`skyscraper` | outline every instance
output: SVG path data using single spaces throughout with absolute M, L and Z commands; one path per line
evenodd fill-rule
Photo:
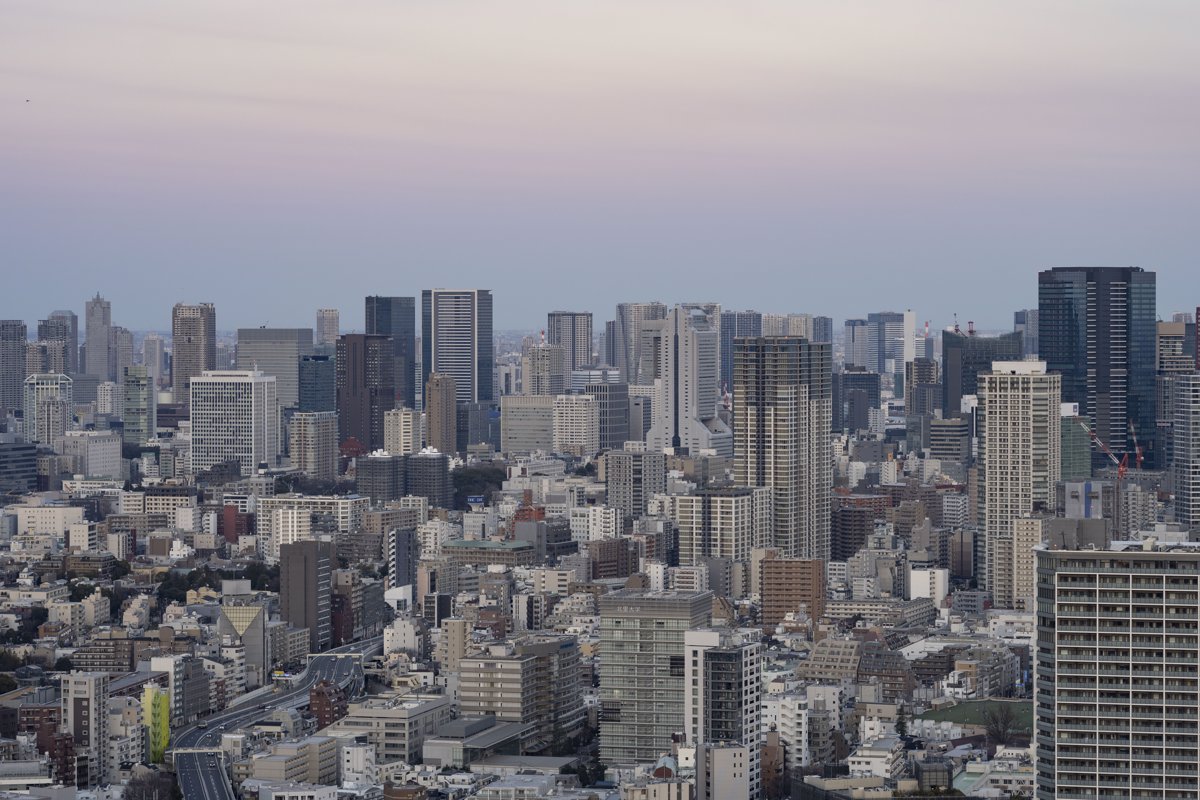
M 155 436 L 157 424 L 157 389 L 145 365 L 125 367 L 121 382 L 123 421 L 122 439 L 125 444 L 141 445 Z
M 528 347 L 522 357 L 522 377 L 523 395 L 558 395 L 566 391 L 566 354 L 563 346 L 546 342 L 541 342 Z
M 26 376 L 23 386 L 23 418 L 25 440 L 52 444 L 70 428 L 73 399 L 73 380 L 64 374 L 39 373 Z
M 569 375 L 573 370 L 592 364 L 593 317 L 591 312 L 554 311 L 548 313 L 547 320 L 546 340 L 548 344 L 562 346 L 564 354 L 564 373 Z
M 629 424 L 630 404 L 627 384 L 621 383 L 598 382 L 585 384 L 582 388 L 582 392 L 596 397 L 599 407 L 599 446 L 603 451 L 620 449 L 629 438 Z
M 1149 538 L 1144 542 L 1114 544 L 1110 550 L 1070 550 L 1042 548 L 1037 550 L 1037 621 L 1035 709 L 1037 800 L 1089 800 L 1102 797 L 1196 798 L 1200 793 L 1200 733 L 1196 719 L 1199 677 L 1196 656 L 1200 641 L 1196 615 L 1200 553 L 1194 544 L 1158 543 Z
M 456 381 L 452 375 L 441 373 L 429 373 L 426 389 L 425 408 L 427 433 L 426 440 L 429 446 L 441 453 L 453 456 L 457 451 Z
M 1026 357 L 1032 356 L 1037 357 L 1039 352 L 1038 331 L 1038 309 L 1025 309 L 1014 312 L 1014 332 L 1022 334 L 1022 355 Z
M 734 390 L 734 439 L 735 477 L 737 484 L 772 488 L 774 496 L 773 544 L 786 557 L 830 559 L 830 497 L 833 483 L 831 434 L 832 398 L 831 345 L 812 343 L 802 338 L 785 336 L 735 339 Z
M 344 334 L 337 341 L 336 373 L 337 407 L 339 419 L 339 443 L 344 444 L 351 438 L 355 438 L 366 453 L 383 447 L 383 414 L 395 407 L 394 358 L 391 339 L 385 335 Z
M 647 444 L 651 449 L 686 448 L 691 454 L 710 449 L 723 456 L 731 456 L 733 452 L 732 432 L 717 414 L 720 400 L 719 373 L 720 334 L 717 324 L 719 309 L 715 315 L 695 306 L 676 306 L 660 324 L 659 357 L 662 373 L 661 403 L 655 403 L 651 427 L 647 435 Z
M 843 366 L 848 367 L 853 366 L 863 368 L 877 373 L 876 365 L 869 361 L 869 334 L 870 330 L 867 320 L 861 319 L 847 319 L 844 324 L 844 349 Z
M 262 462 L 274 467 L 280 452 L 279 440 L 280 420 L 275 377 L 252 370 L 206 371 L 189 379 L 189 398 L 191 425 L 191 466 L 193 473 L 205 470 L 232 460 L 239 462 L 242 475 L 253 475 Z
M 1086 417 L 1097 437 L 1116 453 L 1134 452 L 1133 435 L 1137 436 L 1148 469 L 1160 467 L 1155 416 L 1156 274 L 1139 268 L 1061 267 L 1039 272 L 1038 340 L 1040 357 L 1051 372 L 1061 373 L 1063 402 L 1079 403 L 1082 416 Z M 1093 464 L 1102 466 L 1106 456 L 1097 449 L 1093 450 Z
M 332 481 L 337 477 L 339 453 L 338 448 L 338 421 L 336 412 L 330 411 L 295 412 L 289 426 L 289 454 L 293 467 L 317 480 Z
M 95 297 L 85 303 L 85 332 L 86 342 L 85 346 L 86 364 L 85 374 L 95 377 L 100 381 L 110 380 L 114 377 L 112 367 L 111 357 L 112 339 L 111 304 L 97 293 Z
M 656 761 L 662 753 L 670 750 L 673 735 L 687 730 L 685 715 L 685 681 L 687 653 L 684 642 L 685 632 L 711 623 L 712 592 L 652 591 L 621 589 L 600 596 L 601 647 L 605 655 L 600 665 L 600 757 L 606 764 L 623 765 Z
M 982 497 L 986 558 L 982 586 L 992 592 L 994 606 L 1013 609 L 1015 600 L 1013 559 L 1018 558 L 1030 559 L 1029 553 L 1014 546 L 1013 520 L 1053 509 L 1055 486 L 1061 476 L 1061 377 L 1056 374 L 1047 374 L 1045 362 L 1029 361 L 995 362 L 991 371 L 980 376 L 979 418 Z
M 134 365 L 134 347 L 132 331 L 122 326 L 112 326 L 112 334 L 111 367 L 114 373 L 111 379 L 115 382 L 119 382 L 124 373 L 125 368 Z
M 240 328 L 237 333 L 237 351 L 236 358 L 238 370 L 256 370 L 276 378 L 278 399 L 281 409 L 295 409 L 299 403 L 299 379 L 300 359 L 313 352 L 313 330 L 304 328 L 260 328 Z
M 309 355 L 300 357 L 298 373 L 298 410 L 306 412 L 321 411 L 335 411 L 337 407 L 337 379 L 334 358 L 329 355 Z
M 152 333 L 144 336 L 142 346 L 142 364 L 147 368 L 147 373 L 156 389 L 163 384 L 164 365 L 166 348 L 165 343 L 161 336 Z
M 332 636 L 331 614 L 332 596 L 332 575 L 335 564 L 334 545 L 330 542 L 307 540 L 280 545 L 280 617 L 292 626 L 309 630 L 309 649 L 311 653 L 323 652 L 330 647 Z
M 365 300 L 365 333 L 385 335 L 392 339 L 395 362 L 395 379 L 397 394 L 397 406 L 416 408 L 415 360 L 416 356 L 416 336 L 415 297 L 404 297 L 367 296 Z
M 611 364 L 619 369 L 623 381 L 632 384 L 637 382 L 640 360 L 640 336 L 643 322 L 665 319 L 667 313 L 666 306 L 658 301 L 646 303 L 622 303 L 617 305 L 612 337 L 611 354 L 615 363 Z
M 23 402 L 23 385 L 26 375 L 26 364 L 27 328 L 22 320 L 0 320 L 0 408 L 14 410 L 21 409 Z
M 432 289 L 422 291 L 422 359 L 423 381 L 427 381 L 429 373 L 437 372 L 451 375 L 455 381 L 458 402 L 467 403 L 494 401 L 493 383 L 494 375 L 493 303 L 490 290 L 480 289 L 453 290 L 449 289 Z
M 323 308 L 317 310 L 316 321 L 316 345 L 333 348 L 340 334 L 340 314 L 338 309 L 330 308 Z
M 666 456 L 661 452 L 648 452 L 643 449 L 614 449 L 605 456 L 605 467 L 607 501 L 609 505 L 620 510 L 626 518 L 638 519 L 647 513 L 647 503 L 654 495 L 666 492 Z
M 757 337 L 762 335 L 762 314 L 755 311 L 723 311 L 721 315 L 721 373 L 720 378 L 722 390 L 732 392 L 734 381 L 734 343 L 737 338 Z
M 995 336 L 978 336 L 972 331 L 965 333 L 955 330 L 942 331 L 942 402 L 943 414 L 947 417 L 960 414 L 963 396 L 978 395 L 979 374 L 989 370 L 995 361 L 1018 361 L 1022 356 L 1022 335 L 1016 332 Z
M 1172 471 L 1174 480 L 1175 506 L 1176 520 L 1190 531 L 1200 531 L 1200 371 L 1175 376 L 1174 393 L 1174 413 L 1172 429 L 1173 453 Z
M 67 310 L 53 311 L 45 320 L 39 320 L 37 338 L 41 341 L 63 341 L 67 367 L 67 374 L 74 375 L 78 369 L 79 344 L 78 339 L 78 319 L 74 312 Z
M 885 373 L 903 375 L 903 364 L 915 357 L 915 315 L 910 310 L 903 312 L 884 311 L 868 314 L 867 367 L 881 374 Z
M 211 302 L 192 305 L 175 304 L 172 314 L 172 388 L 174 402 L 186 402 L 189 395 L 190 380 L 205 371 L 216 369 L 216 346 L 215 307 Z M 90 338 L 89 334 L 89 374 L 95 374 L 91 369 Z

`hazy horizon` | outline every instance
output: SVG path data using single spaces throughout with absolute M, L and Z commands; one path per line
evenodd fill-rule
M 162 4 L 116 0 L 97 7 L 46 0 L 7 3 L 0 41 L 4 256 L 0 317 L 35 321 L 58 307 L 77 311 L 98 290 L 113 302 L 113 322 L 134 329 L 167 329 L 174 302 L 215 302 L 219 327 L 312 326 L 316 307 L 338 307 L 346 328 L 360 328 L 366 294 L 414 295 L 433 286 L 479 286 L 496 293 L 496 329 L 537 329 L 552 308 L 592 310 L 599 326 L 618 302 L 712 300 L 734 309 L 822 314 L 840 321 L 875 310 L 911 308 L 935 329 L 971 319 L 982 329 L 1006 328 L 1015 309 L 1035 306 L 1037 270 L 1076 264 L 1135 265 L 1158 272 L 1160 317 L 1200 304 L 1191 228 L 1197 211 L 1200 53 L 1192 40 L 1200 18 L 1196 3 L 675 3 L 538 2 L 429 4 L 412 2 Z

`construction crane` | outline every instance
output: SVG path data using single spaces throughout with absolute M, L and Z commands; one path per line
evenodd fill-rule
M 1129 420 L 1129 431 L 1131 435 L 1134 446 L 1135 456 L 1135 465 L 1136 469 L 1141 470 L 1144 457 L 1143 452 L 1137 438 L 1136 429 L 1132 420 Z
M 1090 438 L 1117 468 L 1117 473 L 1118 480 L 1123 479 L 1127 473 L 1128 465 L 1128 453 L 1124 454 L 1122 458 L 1118 459 L 1112 451 L 1082 419 L 1077 420 L 1080 425 L 1088 434 Z M 1139 452 L 1138 463 L 1140 468 L 1140 454 Z

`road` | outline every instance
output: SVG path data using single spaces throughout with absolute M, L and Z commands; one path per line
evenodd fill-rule
M 358 696 L 363 690 L 364 678 L 358 659 L 348 656 L 377 654 L 382 649 L 382 637 L 375 637 L 311 657 L 308 665 L 293 688 L 271 696 L 263 703 L 235 706 L 205 719 L 203 727 L 195 724 L 173 736 L 171 748 L 176 772 L 185 800 L 236 800 L 219 748 L 221 735 L 255 723 L 279 709 L 296 709 L 307 705 L 311 687 L 322 680 L 329 680 L 343 687 L 351 697 Z

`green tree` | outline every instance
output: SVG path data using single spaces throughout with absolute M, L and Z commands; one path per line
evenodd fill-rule
M 17 682 L 14 676 L 9 673 L 0 673 L 0 693 L 6 693 L 17 688 Z
M 70 672 L 73 668 L 73 663 L 70 658 L 64 656 L 57 659 L 54 666 L 55 671 Z

